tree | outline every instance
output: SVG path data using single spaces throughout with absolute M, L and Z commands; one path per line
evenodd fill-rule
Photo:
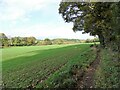
M 20 41 L 21 43 L 20 37 L 16 37 L 12 38 L 13 45 L 16 46 L 20 46 Z
M 36 41 L 36 38 L 34 37 L 27 37 L 27 45 L 35 45 Z
M 90 39 L 88 39 L 84 42 L 87 43 L 92 43 L 94 41 Z
M 53 40 L 54 45 L 55 44 L 58 44 L 59 45 L 64 43 L 63 39 L 57 39 Z
M 24 46 L 28 45 L 27 44 L 27 37 L 23 37 L 21 41 L 21 45 Z
M 119 15 L 118 13 L 120 9 L 117 9 L 120 7 L 119 4 L 120 2 L 116 3 L 112 2 L 61 2 L 60 4 L 59 13 L 63 15 L 62 16 L 66 23 L 67 22 L 73 22 L 73 31 L 85 31 L 82 33 L 91 33 L 89 34 L 95 36 L 97 35 L 99 39 L 100 43 L 102 47 L 108 46 L 110 45 L 111 47 L 111 44 L 114 40 L 115 37 L 120 35 L 120 34 L 119 35 L 115 34 L 115 32 L 119 33 L 119 32 L 120 31 L 118 27 L 117 30 L 116 30 L 112 28 L 117 26 L 117 23 L 112 24 L 113 20 L 119 21 L 118 20 Z M 112 13 L 114 12 L 118 12 L 114 15 Z M 114 9 L 113 8 L 112 10 L 113 6 L 115 6 Z M 115 18 L 117 19 L 112 19 Z M 119 24 L 118 26 L 120 26 Z
M 50 39 L 46 38 L 42 43 L 42 45 L 52 45 L 52 43 Z
M 112 16 L 113 14 L 111 26 L 113 27 L 113 31 L 112 36 L 113 37 L 112 42 L 112 46 L 116 47 L 114 49 L 116 48 L 116 51 L 119 51 L 120 54 L 120 2 L 117 3 L 117 2 L 113 4 L 112 7 Z
M 7 36 L 3 33 L 0 33 L 0 43 L 1 45 L 0 46 L 9 46 L 8 40 Z
M 29 45 L 27 46 L 31 45 L 35 45 L 36 43 L 36 38 L 34 37 L 14 37 L 10 39 L 11 45 L 12 46 L 26 46 Z

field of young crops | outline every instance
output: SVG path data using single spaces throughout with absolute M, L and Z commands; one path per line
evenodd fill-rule
M 80 67 L 78 68 L 85 69 L 90 64 L 95 57 L 90 47 L 90 44 L 80 44 L 78 45 L 57 45 L 43 46 L 39 46 L 21 47 L 14 47 L 2 49 L 2 71 L 3 69 L 2 75 L 3 83 L 3 87 L 22 88 L 31 87 L 29 86 L 35 87 L 39 87 L 44 86 L 45 88 L 47 83 L 48 84 L 47 87 L 49 86 L 54 87 L 54 83 L 56 85 L 60 82 L 56 83 L 55 79 L 59 81 L 58 77 L 61 77 L 59 76 L 62 72 L 64 76 L 64 72 L 71 68 L 71 66 L 76 65 Z M 50 85 L 52 84 L 53 86 Z

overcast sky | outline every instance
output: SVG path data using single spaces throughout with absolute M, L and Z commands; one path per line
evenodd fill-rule
M 51 39 L 56 38 L 68 38 L 81 39 L 94 38 L 88 35 L 90 34 L 82 34 L 82 32 L 76 32 L 76 33 L 72 31 L 73 24 L 71 23 L 65 23 L 61 16 L 58 12 L 59 4 L 61 0 L 0 0 L 0 32 L 2 32 L 6 34 L 8 36 L 35 36 L 35 37 L 40 39 L 49 38 Z

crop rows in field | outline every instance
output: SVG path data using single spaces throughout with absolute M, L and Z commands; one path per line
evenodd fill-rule
M 55 72 L 65 65 L 67 63 L 71 61 L 71 59 L 75 58 L 88 48 L 89 48 L 89 45 L 84 45 L 86 46 L 80 45 L 73 45 L 75 46 L 70 46 L 62 48 L 55 49 L 49 50 L 47 50 L 41 53 L 41 51 L 37 51 L 38 54 L 31 57 L 32 56 L 28 57 L 20 57 L 13 59 L 3 62 L 3 87 L 24 87 L 24 88 L 29 86 L 32 85 L 34 86 L 35 85 L 38 83 L 42 83 L 42 81 L 47 79 L 49 75 L 53 74 Z M 20 58 L 21 58 L 23 59 L 21 60 Z M 20 61 L 17 61 L 18 60 Z
M 77 55 L 73 58 L 67 63 L 66 63 L 64 67 L 60 68 L 60 70 L 59 70 L 53 74 L 46 80 L 41 84 L 42 83 L 38 83 L 37 86 L 34 87 L 41 88 L 75 88 L 75 84 L 76 85 L 78 80 L 83 78 L 81 76 L 85 73 L 87 69 L 95 59 L 96 57 L 96 51 L 89 48 L 90 49 L 86 50 L 83 52 Z

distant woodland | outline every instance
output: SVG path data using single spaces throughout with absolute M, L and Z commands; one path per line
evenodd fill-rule
M 68 39 L 62 38 L 52 39 L 46 38 L 43 40 L 39 40 L 32 36 L 30 37 L 21 37 L 17 36 L 19 37 L 14 37 L 8 38 L 4 33 L 0 33 L 0 41 L 1 45 L 0 46 L 2 47 L 17 46 L 28 46 L 43 45 L 51 45 L 56 44 L 60 45 L 61 44 L 67 44 L 82 43 L 88 43 L 99 42 L 99 39 L 97 38 L 84 40 L 76 39 Z

